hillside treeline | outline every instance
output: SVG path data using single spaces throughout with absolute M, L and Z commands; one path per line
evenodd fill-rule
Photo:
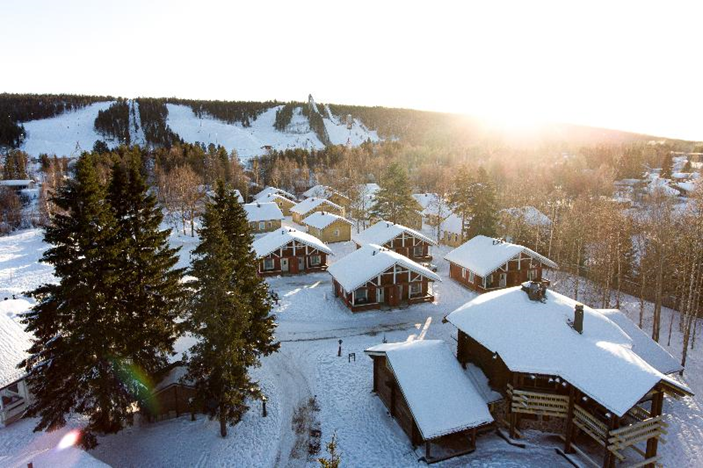
M 170 98 L 165 100 L 168 103 L 185 105 L 190 107 L 198 118 L 202 118 L 205 114 L 230 124 L 239 123 L 244 127 L 248 127 L 261 113 L 280 104 L 275 101 L 256 102 L 252 101 L 221 101 L 219 100 L 213 101 Z
M 53 117 L 68 111 L 79 109 L 95 102 L 107 101 L 115 99 L 109 96 L 93 96 L 64 94 L 60 95 L 40 94 L 20 94 L 0 93 L 0 147 L 4 146 L 12 148 L 16 148 L 21 145 L 26 133 L 22 123 L 32 120 Z

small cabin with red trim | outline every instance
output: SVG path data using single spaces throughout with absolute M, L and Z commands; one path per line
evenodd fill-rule
M 434 281 L 441 281 L 440 277 L 429 269 L 402 255 L 374 244 L 368 244 L 342 258 L 329 267 L 328 271 L 333 277 L 334 294 L 348 307 L 354 312 L 380 308 L 385 306 L 396 307 L 406 304 L 413 304 L 434 301 L 432 286 Z
M 261 276 L 287 274 L 300 274 L 327 270 L 327 256 L 332 254 L 331 249 L 319 239 L 309 234 L 285 226 L 253 242 L 253 249 L 258 259 L 258 271 Z
M 405 226 L 386 221 L 380 221 L 360 233 L 353 235 L 352 238 L 358 248 L 365 245 L 372 244 L 381 246 L 398 253 L 416 262 L 428 262 L 432 260 L 431 247 L 438 245 L 434 241 L 421 233 L 415 230 Z
M 479 292 L 484 292 L 519 285 L 529 280 L 542 281 L 544 267 L 558 269 L 557 264 L 544 256 L 526 247 L 481 235 L 480 234 L 448 253 L 445 258 L 450 264 L 450 277 L 464 286 Z

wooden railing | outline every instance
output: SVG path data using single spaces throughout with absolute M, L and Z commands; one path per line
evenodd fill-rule
M 666 443 L 666 440 L 660 435 L 669 433 L 665 430 L 668 425 L 660 416 L 658 416 L 640 421 L 621 428 L 610 431 L 608 441 L 609 442 L 608 449 L 617 457 L 622 460 L 622 456 L 621 452 L 627 448 L 631 448 L 640 454 L 646 456 L 645 452 L 638 448 L 635 444 L 654 438 L 658 439 L 660 443 Z M 655 463 L 661 456 L 657 456 L 648 458 L 639 463 L 627 466 L 633 468 Z
M 568 414 L 569 404 L 569 396 L 520 390 L 516 390 L 509 384 L 507 392 L 511 399 L 511 411 L 515 413 L 531 414 L 566 418 Z

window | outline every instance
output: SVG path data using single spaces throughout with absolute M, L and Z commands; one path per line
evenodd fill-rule
M 268 228 L 272 228 L 272 222 L 270 221 L 266 224 L 268 224 Z
M 470 271 L 469 274 L 469 282 L 473 283 L 475 280 L 475 275 L 473 271 Z
M 314 255 L 312 256 L 311 256 L 309 261 L 311 266 L 316 266 L 320 265 L 321 261 L 321 256 L 319 255 Z
M 420 257 L 424 256 L 424 250 L 422 245 L 417 246 L 413 247 L 413 256 L 416 257 Z
M 354 303 L 357 304 L 363 304 L 368 302 L 368 293 L 367 289 L 363 288 L 361 288 L 356 290 L 354 296 L 355 298 Z
M 260 222 L 259 223 L 259 230 L 265 230 L 266 224 L 266 223 L 262 221 Z
M 339 229 L 335 229 L 334 232 L 334 237 L 339 237 L 340 235 L 340 231 Z
M 265 258 L 264 261 L 264 270 L 273 270 L 274 268 L 274 262 L 272 258 Z
M 466 278 L 466 269 L 464 268 L 462 268 L 462 275 L 461 273 L 462 278 Z
M 415 297 L 421 295 L 422 295 L 422 284 L 420 283 L 411 283 L 410 286 L 410 297 Z

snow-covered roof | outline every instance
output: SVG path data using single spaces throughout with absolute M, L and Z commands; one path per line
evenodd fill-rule
M 244 203 L 244 199 L 239 190 L 235 189 L 234 188 L 233 192 L 239 203 Z
M 314 197 L 321 198 L 326 198 L 330 196 L 333 191 L 327 186 L 318 184 L 312 187 L 306 191 L 302 193 L 303 197 L 306 198 Z
M 675 359 L 672 355 L 656 342 L 633 322 L 623 313 L 619 310 L 615 309 L 595 309 L 599 312 L 604 315 L 619 326 L 632 340 L 632 350 L 636 353 L 649 364 L 663 374 L 671 374 L 679 371 L 683 369 L 679 361 Z
M 489 237 L 480 235 L 471 239 L 450 252 L 445 257 L 446 260 L 469 270 L 482 277 L 489 275 L 510 260 L 522 253 L 531 257 L 545 265 L 552 268 L 558 268 L 557 264 L 547 258 L 528 248 L 523 246 L 503 241 L 499 241 Z
M 573 319 L 576 301 L 553 291 L 546 291 L 545 302 L 534 301 L 518 286 L 481 295 L 448 314 L 447 320 L 491 351 L 497 353 L 510 370 L 516 372 L 560 376 L 613 413 L 622 416 L 661 380 L 686 392 L 691 392 L 679 383 L 661 373 L 634 352 L 632 339 L 614 322 L 598 311 L 584 306 L 583 335 L 576 332 L 566 321 Z
M 254 195 L 254 200 L 257 200 L 270 194 L 278 194 L 290 199 L 291 200 L 296 200 L 296 196 L 284 190 L 274 187 L 268 187 L 265 188 L 261 191 Z
M 297 241 L 305 245 L 309 246 L 327 254 L 332 254 L 331 249 L 319 239 L 309 234 L 297 230 L 293 228 L 285 227 L 276 230 L 253 242 L 253 249 L 258 257 L 264 257 L 277 250 L 284 247 L 293 241 Z
M 439 198 L 438 194 L 434 193 L 420 193 L 418 194 L 413 194 L 412 196 L 424 210 L 426 208 L 432 203 L 435 202 Z
M 385 354 L 411 412 L 424 440 L 428 440 L 492 422 L 492 417 L 485 402 L 446 344 L 440 340 L 421 340 L 419 341 L 385 344 L 367 349 L 366 354 Z
M 328 271 L 339 284 L 348 292 L 356 289 L 375 277 L 397 264 L 402 267 L 419 274 L 433 281 L 442 281 L 439 276 L 427 268 L 400 254 L 374 244 L 367 244 L 340 259 L 329 267 Z
M 305 214 L 323 204 L 337 210 L 342 211 L 342 207 L 326 199 L 322 198 L 315 197 L 311 197 L 302 201 L 291 208 L 291 211 L 300 214 Z
M 24 370 L 15 367 L 28 356 L 27 351 L 31 345 L 31 335 L 24 330 L 24 329 L 14 317 L 27 311 L 31 306 L 29 302 L 23 299 L 19 299 L 0 301 L 0 389 L 22 378 L 25 374 Z
M 461 235 L 463 229 L 462 222 L 462 218 L 454 213 L 452 213 L 443 221 L 441 226 L 442 230 L 455 234 Z
M 535 227 L 540 226 L 544 227 L 549 226 L 552 224 L 551 220 L 546 215 L 536 208 L 532 206 L 525 206 L 518 208 L 508 208 L 501 211 L 504 212 L 514 218 L 519 218 L 529 225 Z
M 243 207 L 246 212 L 248 221 L 253 222 L 275 220 L 282 220 L 285 218 L 282 212 L 276 203 L 272 202 L 263 202 L 265 203 L 253 202 L 255 203 L 244 204 Z
M 275 202 L 275 200 L 281 200 L 286 202 L 295 204 L 296 202 L 278 193 L 269 193 L 255 200 L 258 202 Z
M 302 223 L 309 226 L 319 229 L 323 229 L 327 227 L 333 223 L 337 221 L 341 221 L 351 225 L 353 223 L 345 218 L 341 216 L 331 213 L 318 211 L 303 219 Z
M 4 186 L 13 187 L 24 186 L 28 186 L 35 182 L 34 181 L 30 179 L 21 179 L 13 180 L 10 179 L 6 180 L 0 180 L 0 185 Z
M 436 245 L 436 242 L 423 234 L 413 229 L 397 224 L 382 220 L 370 227 L 360 233 L 354 235 L 352 240 L 359 245 L 374 244 L 382 245 L 390 241 L 404 233 L 411 236 L 422 240 L 431 245 Z
M 696 188 L 697 185 L 695 181 L 691 181 L 689 182 L 677 182 L 676 185 L 677 187 L 686 192 L 693 192 Z

